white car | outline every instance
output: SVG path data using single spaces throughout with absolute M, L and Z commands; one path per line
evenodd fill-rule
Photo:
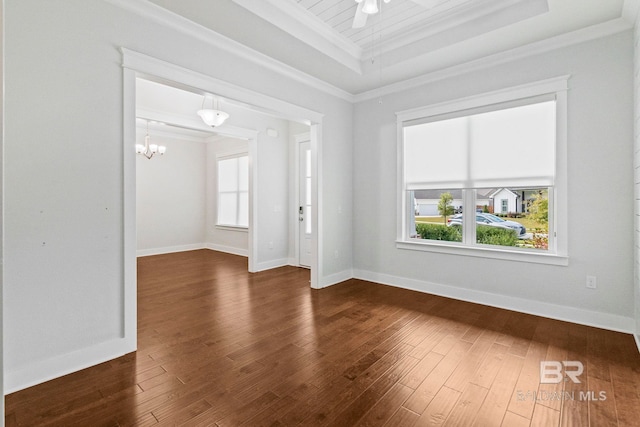
M 523 238 L 526 233 L 526 228 L 518 222 L 506 220 L 495 215 L 487 213 L 476 213 L 476 222 L 477 224 L 510 229 L 514 230 L 519 238 Z M 448 221 L 447 226 L 462 225 L 462 218 L 463 214 L 455 214 Z

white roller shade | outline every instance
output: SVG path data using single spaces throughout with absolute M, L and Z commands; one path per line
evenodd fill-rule
M 510 108 L 506 108 L 442 120 L 405 126 L 403 130 L 404 170 L 405 186 L 406 190 L 429 189 L 479 188 L 525 186 L 553 186 L 555 173 L 555 148 L 556 132 L 555 101 L 547 101 Z

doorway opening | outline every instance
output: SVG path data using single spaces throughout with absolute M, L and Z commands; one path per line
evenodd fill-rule
M 273 153 L 280 153 L 277 143 L 278 137 L 287 139 L 285 154 L 289 155 L 291 135 L 284 129 L 282 123 L 289 122 L 304 126 L 309 132 L 311 167 L 311 216 L 310 253 L 311 287 L 318 288 L 318 259 L 320 240 L 318 231 L 321 220 L 319 213 L 318 173 L 320 169 L 318 151 L 321 139 L 322 114 L 224 82 L 152 57 L 122 48 L 124 101 L 123 111 L 124 131 L 123 177 L 124 197 L 124 285 L 123 337 L 132 352 L 136 347 L 136 270 L 137 243 L 136 202 L 136 184 L 137 162 L 135 150 L 136 132 L 136 117 L 142 115 L 137 111 L 136 94 L 140 80 L 182 90 L 196 96 L 214 95 L 229 102 L 229 108 L 237 108 L 258 116 L 263 120 L 257 124 L 254 117 L 247 121 L 229 121 L 219 128 L 215 129 L 216 135 L 207 138 L 234 138 L 246 141 L 249 172 L 248 191 L 249 195 L 248 208 L 247 246 L 248 272 L 255 272 L 292 263 L 290 238 L 277 239 L 278 228 L 272 220 L 285 218 L 284 228 L 289 231 L 298 220 L 298 212 L 291 212 L 292 201 L 291 181 L 287 175 L 291 170 L 288 159 L 278 164 Z M 202 131 L 202 129 L 186 121 L 201 120 L 197 117 L 183 118 L 179 124 L 170 120 L 166 122 Z M 285 181 L 285 185 L 274 189 L 271 184 L 279 179 Z M 287 246 L 287 251 L 280 257 L 278 251 Z M 171 152 L 168 147 L 165 156 L 169 156 Z
M 165 147 L 165 154 L 157 153 L 150 158 L 144 153 L 136 157 L 136 211 L 137 257 L 205 248 L 247 257 L 251 265 L 249 210 L 249 141 L 256 139 L 254 131 L 233 126 L 209 127 L 195 114 L 203 101 L 203 95 L 138 77 L 136 81 L 136 144 Z M 227 103 L 220 106 L 236 115 L 243 115 L 242 109 Z

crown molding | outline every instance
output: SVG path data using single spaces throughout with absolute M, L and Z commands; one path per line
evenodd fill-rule
M 232 0 L 232 1 L 271 23 L 300 40 L 339 62 L 350 69 L 361 75 L 362 71 L 361 61 L 363 57 L 363 49 L 346 37 L 337 33 L 327 24 L 315 15 L 294 3 L 281 0 Z
M 461 64 L 441 69 L 410 79 L 395 83 L 369 91 L 354 95 L 354 102 L 357 103 L 372 100 L 387 95 L 413 89 L 417 87 L 456 76 L 492 67 L 530 56 L 544 53 L 596 39 L 616 34 L 634 28 L 627 19 L 618 18 L 606 22 L 519 47 L 501 52 Z M 418 60 L 429 61 L 429 54 L 421 56 Z
M 548 0 L 474 0 L 473 4 L 463 9 L 453 8 L 440 12 L 421 22 L 416 26 L 408 28 L 404 32 L 388 35 L 380 47 L 382 54 L 387 54 L 411 44 L 426 40 L 444 34 L 461 34 L 465 34 L 461 40 L 478 35 L 493 29 L 497 29 L 549 11 Z M 371 52 L 371 43 L 364 46 L 366 53 Z M 451 35 L 446 39 L 451 39 Z
M 353 95 L 348 92 L 272 58 L 179 15 L 145 0 L 102 0 L 112 5 L 162 25 L 170 28 L 224 50 L 236 56 L 257 64 L 262 67 L 278 73 L 283 76 L 349 102 L 353 102 Z

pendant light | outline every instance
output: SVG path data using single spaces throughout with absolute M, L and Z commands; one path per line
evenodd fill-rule
M 212 98 L 212 108 L 210 109 L 204 108 L 207 96 L 203 97 L 202 109 L 197 112 L 197 113 L 208 126 L 215 127 L 219 126 L 223 124 L 225 120 L 229 118 L 229 114 L 225 112 L 218 109 L 218 99 L 215 97 Z

